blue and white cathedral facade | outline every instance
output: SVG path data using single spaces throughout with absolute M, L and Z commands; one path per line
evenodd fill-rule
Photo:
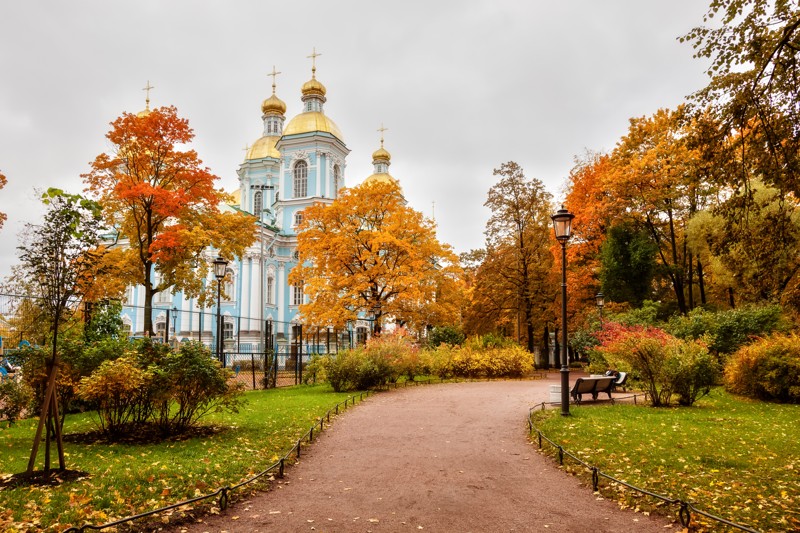
M 301 88 L 302 112 L 286 121 L 286 105 L 275 93 L 274 68 L 272 95 L 261 104 L 263 134 L 246 151 L 245 159 L 238 169 L 238 204 L 221 207 L 248 212 L 258 218 L 254 228 L 257 238 L 242 257 L 233 258 L 228 264 L 220 310 L 226 351 L 235 351 L 234 345 L 260 352 L 266 322 L 272 323 L 275 344 L 291 343 L 291 325 L 299 323 L 299 306 L 304 300 L 302 288 L 289 285 L 288 274 L 297 263 L 297 228 L 302 219 L 302 210 L 313 204 L 334 202 L 345 181 L 347 156 L 350 152 L 338 127 L 325 113 L 326 89 L 316 78 L 316 69 L 313 65 L 311 78 Z M 217 341 L 216 306 L 201 309 L 195 299 L 184 298 L 183 294 L 164 291 L 155 295 L 153 302 L 153 324 L 158 337 L 199 340 L 213 347 Z M 123 314 L 124 328 L 132 335 L 143 335 L 144 288 L 140 286 L 128 289 Z M 364 181 L 396 181 L 388 172 L 391 156 L 384 148 L 381 136 L 381 147 L 373 153 L 374 173 Z M 352 334 L 363 340 L 367 334 L 370 325 L 364 320 L 352 325 Z M 216 256 L 215 250 L 206 250 L 206 260 L 211 263 Z M 211 273 L 206 283 L 216 287 L 217 282 Z

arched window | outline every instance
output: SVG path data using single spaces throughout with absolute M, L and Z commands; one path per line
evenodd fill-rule
M 253 202 L 253 214 L 261 219 L 263 208 L 263 197 L 261 191 L 257 191 L 254 195 Z
M 295 198 L 307 197 L 308 177 L 308 164 L 304 161 L 298 161 L 294 167 L 293 192 Z
M 302 212 L 296 212 L 294 215 L 294 226 L 298 226 L 302 223 L 303 219 L 303 215 Z
M 226 318 L 223 325 L 223 339 L 228 340 L 233 339 L 234 335 L 234 323 L 232 319 Z
M 333 187 L 334 193 L 334 197 L 337 197 L 341 179 L 340 169 L 339 165 L 334 165 L 333 170 L 333 174 L 334 182 Z
M 272 275 L 268 275 L 266 279 L 266 304 L 270 305 L 274 304 L 274 278 Z

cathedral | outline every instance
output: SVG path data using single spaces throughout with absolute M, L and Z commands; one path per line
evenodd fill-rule
M 297 263 L 297 228 L 302 219 L 302 211 L 313 203 L 332 203 L 345 183 L 347 157 L 350 152 L 337 125 L 325 112 L 326 88 L 316 77 L 315 60 L 318 54 L 313 52 L 311 79 L 301 87 L 302 111 L 287 121 L 287 106 L 276 94 L 275 76 L 279 73 L 272 69 L 272 95 L 261 103 L 262 136 L 246 149 L 246 156 L 238 171 L 239 188 L 235 196 L 239 204 L 221 206 L 225 209 L 245 211 L 259 218 L 254 228 L 257 238 L 242 257 L 228 258 L 222 299 L 219 307 L 225 352 L 261 351 L 267 334 L 277 350 L 294 342 L 299 330 L 299 305 L 304 302 L 303 287 L 288 285 L 288 274 Z M 213 348 L 217 345 L 217 307 L 201 309 L 195 300 L 164 291 L 156 294 L 153 300 L 153 323 L 157 336 L 165 340 L 198 339 Z M 131 335 L 143 335 L 144 287 L 128 289 L 123 315 L 124 328 Z M 390 154 L 383 147 L 383 128 L 381 128 L 381 146 L 372 154 L 374 171 L 365 181 L 397 181 L 389 174 Z M 367 320 L 359 320 L 346 332 L 324 332 L 325 341 L 320 340 L 318 331 L 316 345 L 323 346 L 330 342 L 331 334 L 358 342 L 365 340 L 370 328 Z M 211 264 L 217 255 L 208 249 L 206 258 Z M 217 281 L 212 272 L 206 283 L 216 286 Z

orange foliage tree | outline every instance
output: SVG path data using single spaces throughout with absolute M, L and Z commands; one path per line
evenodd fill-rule
M 377 333 L 384 316 L 394 317 L 397 321 L 417 327 L 450 324 L 458 322 L 462 281 L 457 258 L 448 245 L 437 241 L 434 223 L 407 205 L 397 185 L 388 183 L 369 183 L 344 190 L 332 204 L 318 204 L 305 208 L 298 235 L 299 264 L 290 272 L 289 283 L 302 286 L 310 301 L 300 306 L 301 315 L 308 324 L 340 326 L 363 315 L 374 315 Z
M 610 157 L 606 154 L 588 153 L 577 161 L 568 178 L 568 190 L 565 203 L 575 216 L 572 223 L 572 237 L 567 248 L 569 275 L 567 279 L 569 293 L 572 297 L 569 303 L 571 311 L 588 306 L 593 309 L 596 293 L 600 291 L 599 273 L 601 268 L 600 252 L 607 230 L 618 215 L 618 208 L 611 193 L 609 182 L 612 178 Z M 556 243 L 553 248 L 553 253 L 560 253 L 560 246 Z M 559 270 L 560 276 L 560 263 L 555 265 Z
M 252 216 L 242 213 L 221 211 L 219 205 L 229 199 L 227 194 L 213 186 L 219 178 L 204 167 L 196 152 L 186 147 L 195 136 L 186 119 L 179 117 L 175 107 L 163 107 L 137 115 L 125 113 L 111 124 L 112 128 L 106 136 L 112 146 L 110 153 L 99 154 L 91 164 L 91 171 L 83 176 L 89 192 L 101 203 L 107 224 L 116 230 L 119 244 L 106 255 L 107 266 L 112 265 L 106 287 L 143 284 L 145 291 L 144 331 L 153 334 L 151 311 L 153 295 L 166 290 L 182 290 L 185 295 L 205 301 L 204 281 L 208 276 L 208 263 L 201 260 L 203 251 L 212 246 L 224 257 L 240 256 L 255 239 Z M 154 284 L 156 271 L 159 281 Z

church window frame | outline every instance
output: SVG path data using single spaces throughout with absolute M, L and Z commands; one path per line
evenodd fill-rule
M 234 325 L 234 321 L 232 317 L 224 317 L 223 324 L 223 340 L 234 340 L 234 332 L 235 330 Z
M 275 278 L 271 273 L 267 275 L 266 282 L 266 293 L 265 297 L 267 305 L 274 305 L 275 301 L 274 300 L 274 288 Z
M 341 170 L 339 165 L 335 164 L 333 167 L 333 173 L 334 185 L 333 189 L 334 193 L 334 197 L 338 197 L 339 187 L 340 189 L 341 175 Z
M 294 226 L 298 228 L 301 224 L 303 220 L 303 215 L 302 211 L 297 211 L 299 212 L 294 213 Z
M 302 198 L 307 196 L 308 192 L 308 162 L 301 160 L 296 162 L 293 168 L 293 194 L 294 198 Z
M 292 306 L 298 306 L 304 303 L 304 287 L 302 281 L 297 284 L 292 285 Z

